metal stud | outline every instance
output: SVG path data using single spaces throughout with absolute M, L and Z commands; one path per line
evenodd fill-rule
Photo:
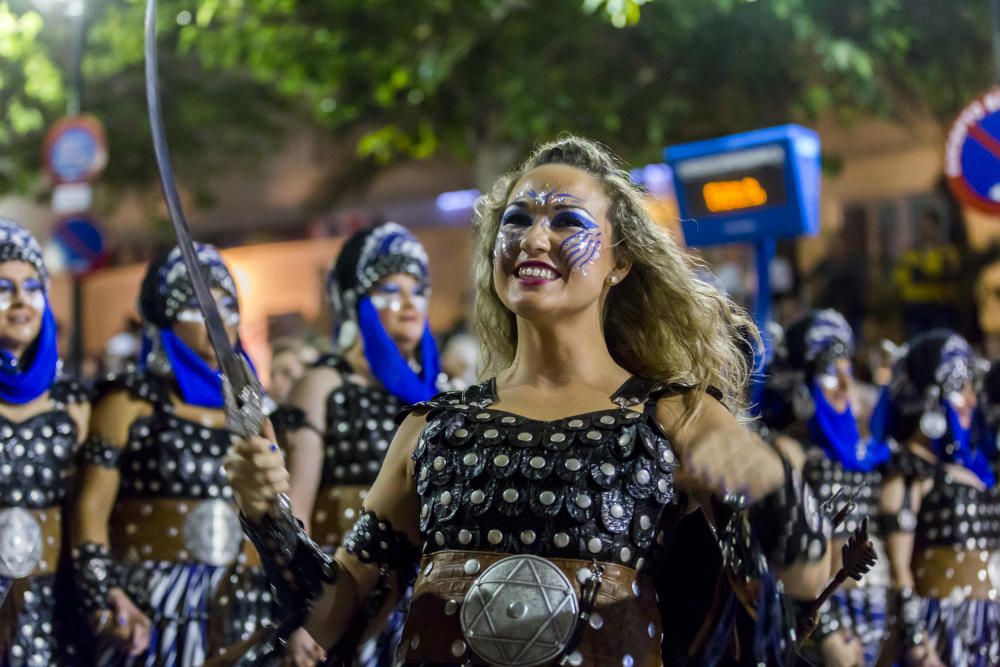
M 522 432 L 517 434 L 517 439 L 522 442 L 529 442 L 533 439 L 531 433 L 527 432 Z
M 599 631 L 604 625 L 603 617 L 596 611 L 591 614 L 589 621 L 589 625 L 594 629 Z
M 472 538 L 472 534 L 468 529 L 463 529 L 459 531 L 458 536 L 459 543 L 463 545 L 467 545 L 471 542 Z
M 459 610 L 460 604 L 457 600 L 453 599 L 449 599 L 446 603 L 444 609 L 444 613 L 449 616 L 453 615 Z
M 526 545 L 530 545 L 534 543 L 536 539 L 536 533 L 532 530 L 528 529 L 521 532 L 520 537 L 522 543 Z
M 595 554 L 600 553 L 603 547 L 603 544 L 600 538 L 595 537 L 588 539 L 587 547 L 589 552 Z
M 580 494 L 576 497 L 575 502 L 578 507 L 582 509 L 586 509 L 590 507 L 592 503 L 592 499 L 588 495 Z
M 474 558 L 467 560 L 464 564 L 463 569 L 464 573 L 471 576 L 476 574 L 480 571 L 481 567 L 480 561 Z
M 458 657 L 462 656 L 466 651 L 466 645 L 464 641 L 460 640 L 455 640 L 451 646 L 451 651 L 454 657 Z
M 444 491 L 440 497 L 440 504 L 446 507 L 450 505 L 452 501 L 452 494 L 448 491 Z
M 479 460 L 478 454 L 474 453 L 467 453 L 463 458 L 463 462 L 465 465 L 472 466 L 477 464 Z
M 554 492 L 546 490 L 539 494 L 539 500 L 543 506 L 550 506 L 556 501 L 556 496 Z
M 473 504 L 478 505 L 483 503 L 485 499 L 485 493 L 481 490 L 474 490 L 470 495 L 470 500 Z
M 600 470 L 602 474 L 609 477 L 615 475 L 616 469 L 614 465 L 606 462 L 600 466 Z
M 537 469 L 543 469 L 546 463 L 545 459 L 539 456 L 535 456 L 530 459 L 529 464 L 532 468 Z
M 568 546 L 570 542 L 570 538 L 568 534 L 561 532 L 557 532 L 554 536 L 553 540 L 556 546 L 560 548 L 564 548 Z
M 509 457 L 504 454 L 498 454 L 494 459 L 494 464 L 497 466 L 502 468 L 507 466 L 509 463 Z
M 575 458 L 571 458 L 566 460 L 565 465 L 566 469 L 572 472 L 578 472 L 582 466 L 581 460 Z
M 489 541 L 492 545 L 496 545 L 500 543 L 503 539 L 503 535 L 501 531 L 496 529 L 491 529 L 487 536 Z
M 559 432 L 550 435 L 550 441 L 556 443 L 560 443 L 565 442 L 566 438 L 566 434 Z
M 579 428 L 583 426 L 584 422 L 580 419 L 573 419 L 566 424 L 571 428 Z
M 511 503 L 516 502 L 519 496 L 519 492 L 513 488 L 509 488 L 504 490 L 502 496 L 505 501 Z

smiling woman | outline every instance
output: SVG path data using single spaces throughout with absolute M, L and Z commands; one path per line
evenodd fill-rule
M 739 577 L 758 577 L 765 591 L 776 591 L 776 575 L 792 598 L 811 598 L 827 579 L 829 527 L 800 478 L 764 442 L 744 428 L 725 405 L 738 409 L 746 380 L 745 337 L 755 338 L 753 325 L 724 296 L 695 277 L 684 254 L 646 215 L 639 190 L 605 148 L 572 136 L 542 147 L 520 168 L 502 179 L 477 208 L 477 325 L 487 353 L 487 381 L 460 392 L 446 392 L 408 407 L 355 525 L 332 558 L 322 553 L 276 498 L 288 479 L 282 458 L 265 439 L 251 438 L 235 445 L 227 468 L 251 538 L 259 548 L 280 597 L 283 617 L 300 620 L 336 665 L 351 660 L 357 640 L 380 625 L 396 595 L 416 580 L 397 660 L 403 665 L 616 665 L 652 667 L 660 664 L 663 621 L 656 602 L 656 584 L 666 548 L 683 513 L 703 503 L 738 550 L 754 545 L 739 558 L 751 568 L 768 561 L 773 569 L 740 570 Z M 770 607 L 760 612 L 762 640 L 755 647 L 757 661 L 776 665 L 773 651 L 787 638 L 775 595 L 763 595 Z M 263 649 L 279 657 L 280 644 Z M 745 511 L 738 522 L 721 519 Z
M 60 376 L 55 323 L 47 298 L 48 276 L 37 241 L 15 223 L 0 218 L 0 435 L 5 443 L 0 449 L 0 665 L 46 664 L 51 665 L 76 664 L 64 633 L 69 629 L 62 622 L 70 612 L 62 591 L 55 588 L 62 543 L 62 507 L 70 481 L 75 446 L 85 437 L 89 405 L 84 391 L 78 385 Z

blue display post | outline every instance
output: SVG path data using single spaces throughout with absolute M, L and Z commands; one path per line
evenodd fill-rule
M 771 316 L 770 266 L 778 239 L 817 234 L 819 228 L 820 170 L 820 140 L 816 132 L 798 125 L 786 125 L 731 135 L 724 137 L 667 147 L 664 152 L 666 161 L 672 170 L 685 241 L 694 248 L 733 243 L 751 243 L 755 249 L 758 289 L 754 306 L 754 316 L 764 338 L 766 355 L 768 344 L 765 328 Z

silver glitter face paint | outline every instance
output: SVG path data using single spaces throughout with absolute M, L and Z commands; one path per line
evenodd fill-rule
M 34 278 L 28 278 L 20 285 L 20 289 L 24 303 L 35 311 L 42 311 L 46 303 L 46 298 L 44 287 L 40 281 Z M 14 304 L 18 288 L 12 280 L 0 279 L 0 311 L 8 311 Z
M 403 308 L 404 299 L 401 293 L 398 292 L 394 293 L 377 293 L 370 296 L 372 304 L 377 310 L 382 311 L 400 312 Z M 427 297 L 423 295 L 411 295 L 409 299 L 415 309 L 424 315 L 427 311 Z
M 230 297 L 225 297 L 217 302 L 219 313 L 224 325 L 229 326 L 237 326 L 240 322 L 240 315 L 236 301 Z M 198 307 L 193 305 L 189 305 L 179 310 L 174 318 L 176 322 L 184 323 L 201 324 L 205 323 L 204 315 Z
M 599 260 L 603 246 L 602 234 L 599 226 L 591 216 L 579 206 L 581 199 L 569 193 L 559 193 L 549 190 L 540 191 L 525 190 L 517 193 L 503 215 L 493 251 L 494 262 L 500 259 L 509 273 L 513 270 L 525 236 L 534 225 L 541 225 L 543 232 L 550 233 L 554 230 L 560 238 L 558 249 L 563 265 L 571 272 L 575 271 L 587 276 L 589 267 Z M 554 210 L 551 215 L 533 216 L 529 209 L 529 205 L 539 208 L 551 206 Z

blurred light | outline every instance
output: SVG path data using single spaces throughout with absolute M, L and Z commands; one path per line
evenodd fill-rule
M 193 18 L 191 12 L 187 10 L 183 10 L 178 13 L 176 19 L 176 23 L 181 26 L 186 26 L 190 24 Z
M 441 193 L 436 199 L 436 205 L 438 210 L 443 213 L 452 213 L 471 209 L 474 205 L 476 200 L 481 194 L 479 190 L 473 189 Z
M 35 0 L 36 5 L 42 12 L 49 12 L 60 9 L 68 16 L 73 17 L 78 17 L 83 15 L 85 7 L 85 0 Z
M 331 97 L 327 97 L 320 102 L 320 110 L 324 113 L 330 113 L 334 111 L 337 107 L 337 103 L 335 99 Z
M 673 194 L 672 171 L 668 165 L 661 163 L 655 163 L 631 170 L 630 174 L 634 182 L 644 186 L 650 194 L 657 196 L 669 196 Z

